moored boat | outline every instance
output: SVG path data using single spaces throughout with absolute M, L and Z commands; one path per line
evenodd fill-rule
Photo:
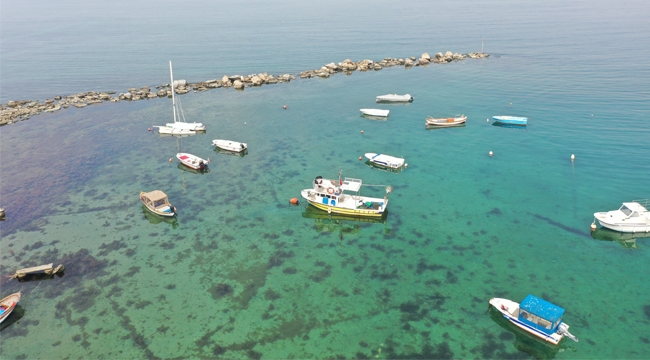
M 172 206 L 168 199 L 167 195 L 163 192 L 159 190 L 155 190 L 150 192 L 140 192 L 140 199 L 147 209 L 153 213 L 162 216 L 171 217 L 175 216 L 176 209 Z
M 174 123 L 168 123 L 164 126 L 152 126 L 158 129 L 159 134 L 184 135 L 191 135 L 196 134 L 197 131 L 205 131 L 206 127 L 201 123 L 194 122 L 190 123 L 185 121 L 184 114 L 179 103 L 178 105 L 175 96 L 175 84 L 173 78 L 172 63 L 170 60 L 170 72 L 171 84 L 170 84 L 172 96 L 173 114 Z
M 6 297 L 0 300 L 0 323 L 4 321 L 12 313 L 16 306 L 19 302 L 21 297 L 21 292 L 17 292 Z
M 389 110 L 375 109 L 360 109 L 362 115 L 377 117 L 388 117 L 390 111 Z
M 405 159 L 383 154 L 371 153 L 366 153 L 364 156 L 371 162 L 376 165 L 393 169 L 399 169 L 405 166 Z
M 456 115 L 455 117 L 449 118 L 439 118 L 427 117 L 425 125 L 430 126 L 438 126 L 442 127 L 449 126 L 455 126 L 466 123 L 467 117 L 463 115 Z
M 378 96 L 376 97 L 376 101 L 377 103 L 384 102 L 411 102 L 415 99 L 409 94 L 402 95 L 392 94 L 386 94 L 388 95 L 384 95 Z
M 331 213 L 363 217 L 382 217 L 386 211 L 388 203 L 388 195 L 392 190 L 391 186 L 386 187 L 386 193 L 384 198 L 375 198 L 360 195 L 360 189 L 362 186 L 362 179 L 346 178 L 342 181 L 339 174 L 339 180 L 325 179 L 318 175 L 313 182 L 313 187 L 309 189 L 305 189 L 301 191 L 301 196 L 312 205 L 317 208 Z
M 493 116 L 492 118 L 497 122 L 502 124 L 517 125 L 527 125 L 527 122 L 528 118 L 526 117 L 509 116 L 505 116 L 501 115 L 503 116 Z
M 602 226 L 615 231 L 634 233 L 646 233 L 650 232 L 650 211 L 647 210 L 650 204 L 650 199 L 645 199 L 643 200 L 634 200 L 630 202 L 624 202 L 621 207 L 617 210 L 605 212 L 600 212 L 594 213 L 594 217 Z
M 499 298 L 494 298 L 490 299 L 489 303 L 513 324 L 525 331 L 542 339 L 552 344 L 557 345 L 565 336 L 577 342 L 579 340 L 568 331 L 569 326 L 561 320 L 565 312 L 565 309 L 533 295 L 528 295 L 520 304 L 507 299 Z
M 229 151 L 234 152 L 242 152 L 246 150 L 247 150 L 247 145 L 248 144 L 239 142 L 228 140 L 216 139 L 212 141 L 212 145 L 217 147 L 218 148 Z
M 209 159 L 207 160 L 201 158 L 197 156 L 187 153 L 178 153 L 176 156 L 181 162 L 184 165 L 192 169 L 201 170 L 207 168 L 209 163 Z

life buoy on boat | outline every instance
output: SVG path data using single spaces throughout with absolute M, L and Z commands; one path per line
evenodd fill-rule
M 334 193 L 334 189 L 332 188 L 328 188 L 327 190 L 328 194 L 332 194 Z

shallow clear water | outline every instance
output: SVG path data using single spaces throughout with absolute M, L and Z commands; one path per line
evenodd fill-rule
M 3 278 L 2 294 L 23 291 L 21 305 L 0 328 L 2 357 L 182 358 L 471 358 L 645 358 L 649 343 L 650 295 L 643 275 L 648 269 L 650 238 L 618 239 L 615 234 L 589 231 L 594 212 L 615 209 L 621 202 L 649 196 L 650 186 L 647 49 L 639 46 L 649 26 L 640 20 L 645 4 L 550 3 L 534 7 L 504 1 L 490 5 L 416 2 L 407 7 L 394 5 L 315 8 L 287 2 L 275 7 L 252 2 L 220 8 L 204 3 L 156 8 L 151 18 L 141 18 L 144 6 L 67 9 L 87 16 L 77 23 L 57 22 L 60 35 L 42 46 L 17 51 L 18 38 L 6 34 L 22 33 L 22 42 L 39 39 L 43 28 L 18 27 L 22 5 L 2 3 L 2 99 L 45 98 L 55 94 L 166 83 L 166 61 L 172 56 L 177 77 L 195 81 L 235 73 L 300 71 L 333 61 L 418 55 L 425 51 L 475 51 L 483 35 L 491 58 L 407 69 L 397 67 L 243 90 L 221 89 L 181 96 L 187 120 L 207 123 L 207 134 L 177 139 L 147 132 L 148 127 L 170 121 L 171 100 L 111 103 L 61 111 L 0 128 L 1 196 L 9 218 L 1 224 L 1 271 L 7 275 L 19 268 L 53 262 L 67 265 L 65 277 L 21 283 Z M 368 184 L 392 185 L 389 213 L 384 223 L 342 219 L 287 203 L 317 175 L 334 178 L 339 170 Z M 530 292 L 566 308 L 565 320 L 579 340 L 551 348 L 519 332 L 485 311 L 492 296 L 521 300 Z M 165 221 L 143 212 L 138 191 L 164 190 L 180 212 L 176 220 Z M 399 173 L 378 171 L 357 158 L 367 151 L 405 156 L 410 167 Z M 181 170 L 174 158 L 179 149 L 211 160 L 211 172 L 201 175 Z M 250 149 L 245 157 L 221 155 L 209 145 L 216 137 L 248 142 Z M 467 114 L 466 127 L 426 131 L 425 117 Z M 530 119 L 526 129 L 497 128 L 485 119 L 498 114 L 525 115 Z M 411 93 L 416 101 L 407 105 L 376 105 L 373 97 L 386 93 Z M 358 108 L 379 107 L 392 110 L 387 122 L 360 118 Z M 135 33 L 138 26 L 145 30 L 128 42 L 96 38 L 92 32 Z M 33 16 L 47 22 L 70 15 L 57 8 L 38 10 Z M 82 55 L 105 58 L 94 67 L 79 67 Z M 452 26 L 458 18 L 466 20 L 466 26 Z M 613 51 L 630 55 L 612 59 Z M 62 46 L 59 54 L 44 51 Z M 591 51 L 597 41 L 603 51 Z M 379 187 L 368 193 L 381 196 Z

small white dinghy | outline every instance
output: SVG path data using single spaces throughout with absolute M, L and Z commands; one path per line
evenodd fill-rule
M 402 95 L 392 94 L 386 94 L 388 95 L 384 95 L 378 96 L 376 97 L 376 101 L 377 103 L 384 102 L 411 102 L 415 99 L 409 94 Z
M 21 292 L 17 292 L 6 297 L 0 300 L 0 323 L 4 321 L 12 312 L 16 306 L 19 302 L 21 297 Z
M 360 109 L 362 115 L 372 116 L 377 117 L 388 117 L 389 113 L 389 110 L 375 109 Z
M 405 164 L 405 159 L 383 154 L 371 153 L 365 153 L 365 157 L 369 159 L 370 162 L 379 166 L 393 169 L 397 169 L 402 168 Z
M 209 161 L 196 156 L 188 153 L 178 153 L 176 157 L 180 160 L 182 164 L 190 168 L 197 170 L 201 170 L 208 167 Z
M 463 115 L 456 115 L 455 117 L 449 118 L 439 118 L 427 117 L 425 125 L 430 126 L 437 126 L 444 127 L 460 125 L 466 123 L 467 117 Z
M 247 148 L 247 144 L 234 141 L 220 139 L 217 139 L 213 140 L 212 144 L 218 148 L 229 151 L 236 152 L 241 152 L 246 150 Z

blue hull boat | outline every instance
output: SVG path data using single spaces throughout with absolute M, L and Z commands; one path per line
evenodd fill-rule
M 517 125 L 527 125 L 527 117 L 504 116 L 493 116 L 493 119 L 497 122 L 502 124 Z

